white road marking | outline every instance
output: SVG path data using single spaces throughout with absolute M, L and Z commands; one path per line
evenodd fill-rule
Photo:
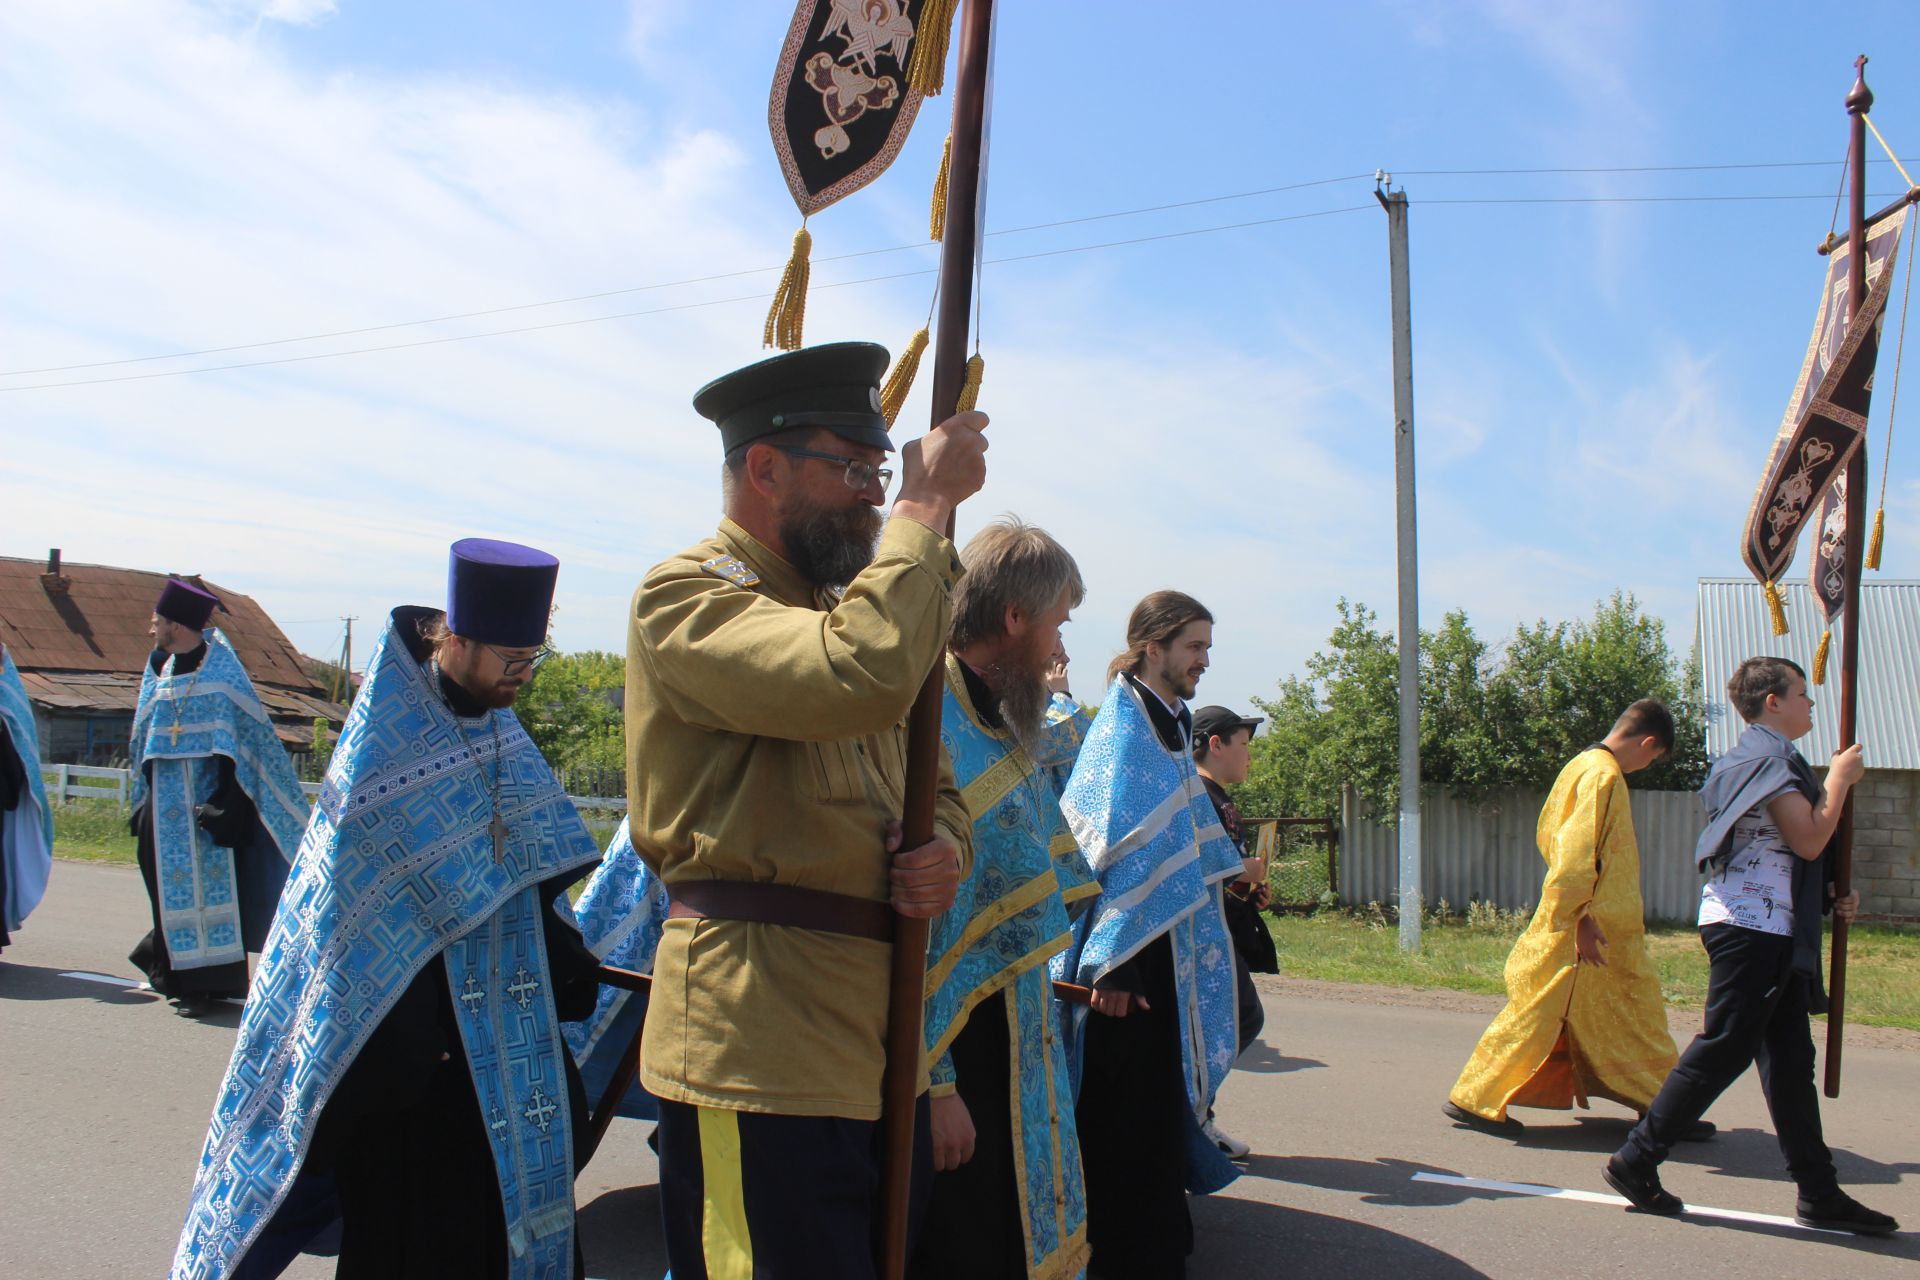
M 1622 1207 L 1628 1207 L 1631 1203 L 1621 1196 L 1536 1184 L 1516 1183 L 1469 1177 L 1428 1173 L 1423 1171 L 1412 1174 L 1412 1180 L 1461 1187 Z M 1704 1206 L 1688 1202 L 1682 1215 L 1742 1222 L 1820 1234 L 1846 1235 L 1850 1233 L 1828 1229 L 1807 1227 L 1788 1217 Z
M 60 977 L 77 979 L 101 983 L 125 989 L 139 989 L 143 985 L 132 979 L 85 971 L 70 971 L 59 974 Z

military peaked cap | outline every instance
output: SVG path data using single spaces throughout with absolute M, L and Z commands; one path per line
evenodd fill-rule
M 797 427 L 824 427 L 852 442 L 889 451 L 894 449 L 881 408 L 880 387 L 891 359 L 884 346 L 862 342 L 843 342 L 815 346 L 775 356 L 719 377 L 697 391 L 692 401 L 696 412 L 718 424 L 726 453 L 773 433 Z

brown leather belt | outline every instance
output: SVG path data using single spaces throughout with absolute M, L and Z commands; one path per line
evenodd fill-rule
M 770 883 L 707 880 L 670 884 L 669 919 L 717 919 L 796 927 L 891 943 L 894 937 L 895 915 L 888 903 L 795 886 Z

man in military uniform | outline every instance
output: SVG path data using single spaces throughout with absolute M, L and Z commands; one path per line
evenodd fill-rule
M 653 567 L 637 591 L 630 620 L 626 696 L 631 841 L 670 891 L 642 1048 L 641 1083 L 662 1102 L 658 1132 L 668 1261 L 677 1280 L 724 1276 L 870 1276 L 893 913 L 932 918 L 950 906 L 970 860 L 970 822 L 943 761 L 933 841 L 901 851 L 906 715 L 944 646 L 960 562 L 943 531 L 953 508 L 984 482 L 984 415 L 959 413 L 902 451 L 902 485 L 882 530 L 890 441 L 878 401 L 888 353 L 871 343 L 839 343 L 774 357 L 713 381 L 694 396 L 694 408 L 719 426 L 726 455 L 723 520 L 715 536 Z

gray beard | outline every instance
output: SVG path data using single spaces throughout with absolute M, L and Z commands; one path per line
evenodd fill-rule
M 790 562 L 806 580 L 820 587 L 844 587 L 874 560 L 883 521 L 878 508 L 862 506 L 838 510 L 803 512 L 782 522 L 779 532 Z
M 1051 696 L 1043 675 L 1028 672 L 996 664 L 1000 687 L 997 691 L 997 705 L 1003 724 L 1021 746 L 1032 753 L 1040 743 L 1045 726 L 1045 719 Z

